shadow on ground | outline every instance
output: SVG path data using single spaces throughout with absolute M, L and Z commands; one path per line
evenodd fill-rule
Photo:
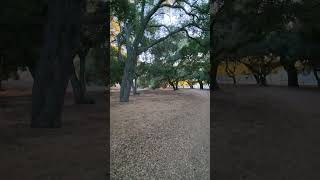
M 0 153 L 0 173 L 1 179 L 10 180 L 87 180 L 104 180 L 106 176 L 107 161 L 106 144 L 108 139 L 106 130 L 107 126 L 107 111 L 108 107 L 105 99 L 106 95 L 102 92 L 91 92 L 90 95 L 96 100 L 96 104 L 92 105 L 74 105 L 72 94 L 68 93 L 66 99 L 63 115 L 63 127 L 59 129 L 33 129 L 29 128 L 30 115 L 31 109 L 31 95 L 7 96 L 0 96 L 0 140 L 1 144 Z
M 300 180 L 304 179 L 313 180 L 320 179 L 320 174 L 317 170 L 320 166 L 320 147 L 319 143 L 320 131 L 320 93 L 319 89 L 307 88 L 302 89 L 281 87 L 269 87 L 263 88 L 246 86 L 235 88 L 224 88 L 211 94 L 213 105 L 211 122 L 213 125 L 211 140 L 211 150 L 214 167 L 213 167 L 215 179 L 220 179 L 237 180 L 241 179 L 252 180 L 281 180 L 285 179 L 296 180 Z

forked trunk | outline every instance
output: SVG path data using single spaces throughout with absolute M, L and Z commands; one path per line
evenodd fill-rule
M 130 48 L 128 51 L 128 56 L 126 59 L 124 71 L 122 78 L 122 80 L 120 90 L 120 102 L 127 102 L 129 101 L 130 91 L 132 86 L 133 76 L 134 66 L 135 54 Z
M 79 54 L 80 62 L 80 66 L 79 79 L 77 76 L 74 65 L 72 65 L 71 73 L 71 84 L 73 89 L 74 101 L 77 104 L 93 104 L 94 102 L 94 100 L 89 97 L 88 96 L 86 91 L 85 72 L 85 54 Z
M 253 74 L 254 77 L 256 81 L 258 86 L 267 86 L 266 79 L 264 75 L 255 73 L 256 74 Z

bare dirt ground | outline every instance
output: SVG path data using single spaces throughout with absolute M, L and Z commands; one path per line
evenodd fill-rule
M 210 120 L 209 105 L 209 91 L 191 90 L 182 89 L 175 92 L 171 90 L 151 90 L 141 91 L 141 94 L 137 96 L 130 96 L 130 103 L 119 103 L 119 92 L 111 92 L 111 179 L 132 179 L 137 180 L 164 179 L 168 180 L 173 179 L 195 179 L 204 180 L 209 179 L 210 130 L 209 125 Z
M 108 157 L 106 151 L 106 143 L 108 139 L 106 130 L 107 126 L 106 120 L 108 107 L 105 98 L 106 96 L 103 91 L 92 92 L 88 93 L 96 100 L 96 104 L 90 105 L 74 105 L 71 92 L 67 94 L 63 114 L 63 127 L 59 129 L 33 129 L 29 128 L 31 105 L 31 92 L 30 88 L 20 87 L 21 88 L 6 87 L 7 91 L 0 92 L 0 179 L 7 180 L 105 180 L 107 171 Z
M 320 175 L 319 171 L 320 165 L 320 91 L 320 89 L 304 88 L 268 87 L 264 88 L 246 86 L 235 88 L 224 88 L 221 90 L 213 93 L 213 123 L 214 127 L 212 131 L 214 135 L 211 139 L 211 149 L 214 167 L 212 167 L 216 179 L 238 180 L 242 179 L 251 180 L 316 180 L 320 179 Z

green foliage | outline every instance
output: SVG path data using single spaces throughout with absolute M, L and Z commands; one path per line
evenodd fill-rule
M 111 47 L 110 54 L 110 81 L 111 85 L 114 85 L 118 83 L 120 84 L 121 83 L 121 79 L 123 74 L 124 66 L 124 61 L 119 61 L 117 55 L 118 57 L 118 52 L 117 48 L 113 47 Z
M 185 72 L 187 72 L 187 74 L 184 79 L 191 83 L 197 81 L 204 81 L 209 84 L 209 77 L 210 65 L 208 53 L 207 49 L 205 47 L 201 46 L 194 41 L 191 41 L 190 43 L 182 48 L 180 52 L 182 56 L 183 62 L 183 66 L 182 66 Z
M 121 21 L 125 21 L 125 20 L 129 19 L 129 22 L 132 22 L 136 17 L 137 12 L 136 9 L 136 4 L 129 2 L 131 1 L 125 0 L 112 0 L 110 4 L 111 10 L 112 15 L 116 17 Z
M 103 52 L 105 49 L 101 47 L 95 47 L 97 48 L 92 48 L 89 52 L 86 61 L 86 80 L 88 84 L 103 85 L 105 85 L 107 77 L 106 76 L 106 69 L 107 71 L 106 63 L 108 60 L 107 56 L 106 58 Z

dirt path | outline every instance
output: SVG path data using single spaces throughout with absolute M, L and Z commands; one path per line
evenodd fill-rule
M 111 98 L 111 172 L 112 179 L 169 179 L 197 179 L 202 180 L 209 179 L 209 155 L 210 151 L 209 142 L 210 133 L 209 126 L 209 91 L 196 92 L 200 90 L 184 90 L 182 89 L 176 92 L 169 90 L 158 90 L 142 91 L 140 95 L 131 98 L 129 103 L 118 103 L 119 93 L 112 93 Z
M 251 87 L 239 87 L 235 89 L 231 88 L 223 89 L 214 93 L 213 97 L 214 103 L 214 115 L 213 119 L 214 125 L 212 142 L 213 146 L 212 151 L 215 167 L 213 167 L 216 179 L 226 179 L 231 180 L 235 179 L 258 180 L 282 180 L 286 179 L 295 180 L 300 180 L 304 179 L 313 180 L 320 179 L 320 173 L 318 173 L 320 153 L 320 109 L 320 91 L 315 89 L 291 89 L 284 87 L 269 87 L 265 88 Z
M 107 105 L 104 92 L 90 92 L 90 95 L 96 100 L 96 104 L 90 105 L 74 105 L 72 94 L 67 94 L 63 114 L 63 127 L 58 129 L 33 129 L 29 128 L 31 107 L 31 95 L 26 95 L 27 91 L 13 95 L 14 91 L 10 91 L 10 96 L 0 96 L 0 179 L 7 180 L 93 180 L 106 180 L 107 156 L 105 146 L 108 137 L 106 137 L 106 114 Z

